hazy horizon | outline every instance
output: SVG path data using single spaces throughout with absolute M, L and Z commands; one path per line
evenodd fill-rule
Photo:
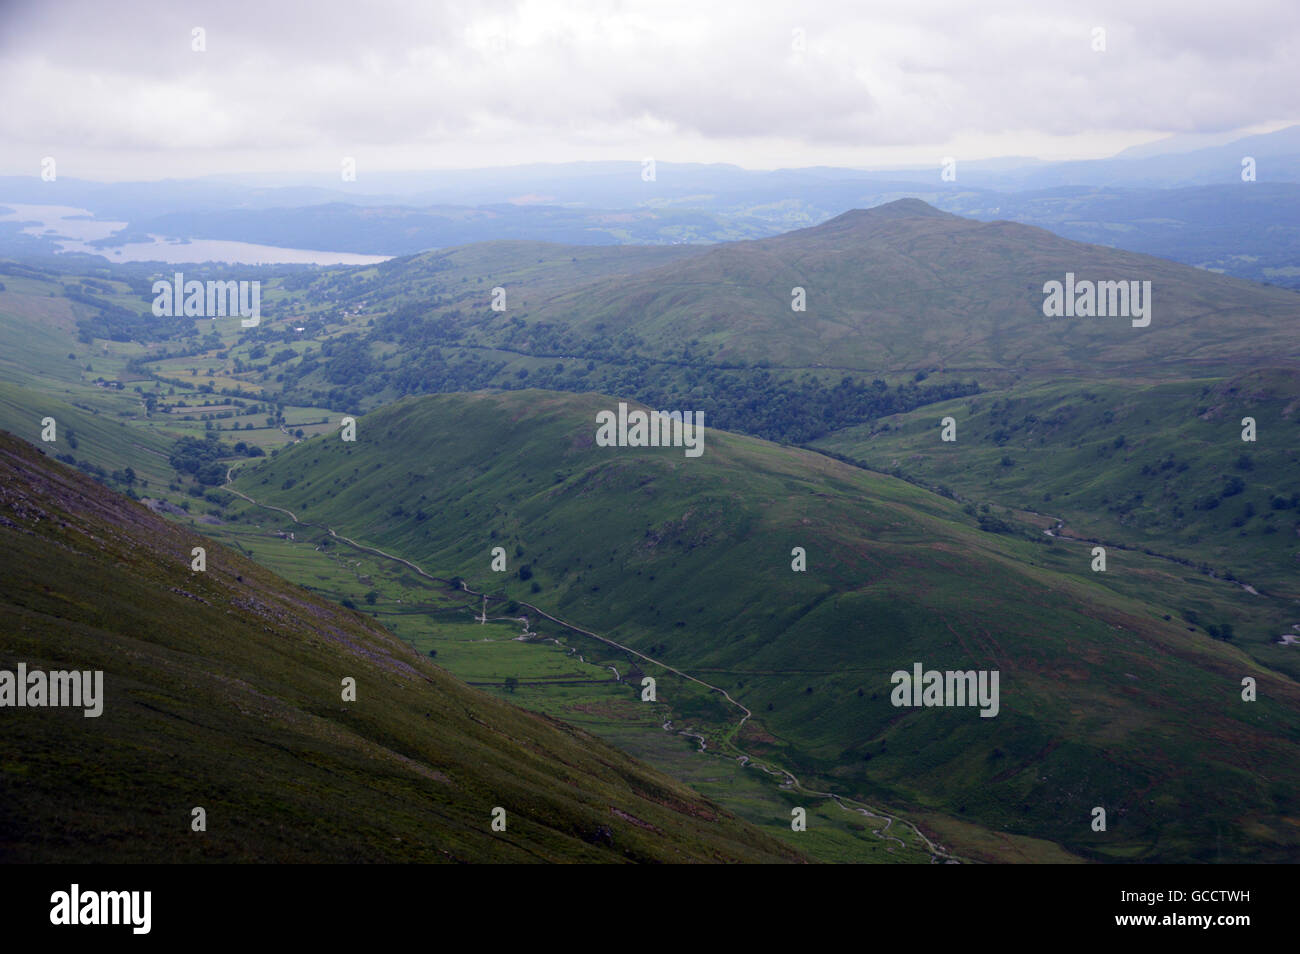
M 979 7 L 934 2 L 863 11 L 848 3 L 685 4 L 499 2 L 429 6 L 411 3 L 164 4 L 143 0 L 108 7 L 79 1 L 54 5 L 18 0 L 0 9 L 0 77 L 15 94 L 0 120 L 0 175 L 38 175 L 43 157 L 57 158 L 60 176 L 106 182 L 267 173 L 336 176 L 342 157 L 353 157 L 359 172 L 447 171 L 603 160 L 724 163 L 755 171 L 820 166 L 877 171 L 1004 157 L 1050 160 L 1102 158 L 1171 136 L 1201 136 L 1219 142 L 1295 123 L 1293 47 L 1300 36 L 1300 10 L 1282 3 L 1247 2 L 1233 19 L 1172 3 L 1100 3 L 1083 12 L 1008 1 Z

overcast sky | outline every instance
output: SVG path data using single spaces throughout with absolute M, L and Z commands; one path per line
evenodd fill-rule
M 353 156 L 362 170 L 456 168 L 589 159 L 731 162 L 745 167 L 934 165 L 945 155 L 965 160 L 1004 155 L 1091 159 L 1169 134 L 1272 130 L 1296 121 L 1300 8 L 1296 0 L 1044 2 L 973 0 L 875 2 L 510 0 L 356 0 L 172 2 L 0 0 L 0 174 L 37 174 L 43 156 L 55 156 L 61 178 L 142 179 L 247 171 L 337 171 L 342 156 Z M 193 29 L 203 28 L 206 51 L 194 51 Z M 1097 52 L 1095 28 L 1104 29 L 1105 52 Z

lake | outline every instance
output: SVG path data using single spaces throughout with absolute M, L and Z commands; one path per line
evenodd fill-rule
M 0 221 L 32 221 L 40 224 L 25 227 L 22 231 L 35 236 L 53 239 L 63 252 L 79 252 L 102 256 L 113 262 L 159 261 L 170 264 L 213 262 L 251 265 L 274 264 L 365 265 L 386 261 L 391 257 L 340 252 L 276 247 L 236 241 L 205 239 L 193 239 L 187 242 L 150 234 L 150 242 L 134 242 L 107 248 L 94 247 L 87 243 L 105 238 L 127 227 L 128 222 L 96 220 L 87 210 L 64 206 L 32 205 L 5 202 L 0 204 L 15 211 L 0 215 Z

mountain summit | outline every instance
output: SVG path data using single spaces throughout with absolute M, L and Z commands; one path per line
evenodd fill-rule
M 1300 298 L 1291 290 L 1261 285 L 1145 255 L 1065 239 L 1039 228 L 1006 221 L 982 222 L 942 212 L 917 199 L 902 199 L 875 208 L 850 211 L 822 224 L 770 238 L 723 244 L 690 259 L 523 299 L 526 317 L 587 338 L 616 332 L 635 335 L 637 356 L 659 360 L 679 358 L 685 341 L 707 342 L 714 363 L 769 364 L 775 367 L 830 367 L 874 373 L 923 369 L 1002 372 L 1031 368 L 1042 371 L 1176 373 L 1189 367 L 1239 369 L 1293 352 Z M 1047 293 L 1054 283 L 1071 290 L 1122 283 L 1126 294 L 1134 284 L 1150 292 L 1150 320 L 1135 326 L 1131 315 L 1069 310 L 1057 318 L 1044 312 Z
M 850 210 L 823 223 L 821 227 L 833 226 L 839 224 L 853 224 L 919 217 L 954 219 L 961 218 L 942 211 L 919 199 L 910 197 L 896 200 L 868 208 Z

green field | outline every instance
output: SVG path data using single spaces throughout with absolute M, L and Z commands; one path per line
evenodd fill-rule
M 747 767 L 712 746 L 702 753 L 697 742 L 679 734 L 692 729 L 715 732 L 712 722 L 684 728 L 676 710 L 698 704 L 704 692 L 658 667 L 642 665 L 659 680 L 660 703 L 641 703 L 639 687 L 615 680 L 610 665 L 626 678 L 632 664 L 626 654 L 531 614 L 529 641 L 518 640 L 524 628 L 513 619 L 496 618 L 507 609 L 497 600 L 487 623 L 472 622 L 481 610 L 481 601 L 424 578 L 397 563 L 338 542 L 325 532 L 252 508 L 237 522 L 195 527 L 319 594 L 337 601 L 348 600 L 415 647 L 462 680 L 520 706 L 549 715 L 582 728 L 684 782 L 742 818 L 817 860 L 836 862 L 929 862 L 930 856 L 904 823 L 895 824 L 891 833 L 907 847 L 884 841 L 871 833 L 884 822 L 854 814 L 828 800 L 797 796 L 757 768 Z M 806 832 L 791 831 L 790 808 L 802 804 L 810 814 Z M 679 718 L 671 733 L 662 729 L 667 719 Z
M 260 327 L 224 320 L 153 321 L 137 268 L 76 275 L 0 262 L 0 427 L 333 602 L 355 609 L 481 690 L 610 740 L 816 860 L 1131 861 L 1283 861 L 1299 852 L 1296 745 L 1300 738 L 1299 486 L 1300 404 L 1295 293 L 1018 226 L 958 219 L 912 200 L 856 212 L 785 236 L 709 247 L 587 247 L 497 241 L 396 259 L 377 266 L 266 274 Z M 593 414 L 622 400 L 706 412 L 706 454 L 593 447 Z M 1155 289 L 1153 324 L 1043 318 L 1040 289 L 1067 271 L 1100 279 L 1151 280 Z M 990 720 L 967 708 L 894 708 L 890 674 L 918 663 L 942 670 L 996 670 L 1002 677 L 1002 711 Z M 657 703 L 639 702 L 640 674 L 659 679 Z M 299 518 L 254 506 L 222 487 L 230 469 L 236 490 Z M 483 603 L 453 582 L 490 594 L 487 624 L 473 622 Z M 885 824 L 815 791 L 898 818 Z M 809 831 L 790 831 L 791 808 L 809 809 Z M 1110 831 L 1089 830 L 1095 805 L 1110 811 Z M 339 440 L 342 417 L 357 417 L 357 442 Z M 39 440 L 45 416 L 59 422 L 56 443 Z M 939 441 L 939 421 L 952 416 L 959 439 Z M 1258 680 L 1258 702 L 1241 701 L 1244 677 Z M 625 649 L 545 619 L 543 610 Z M 1245 416 L 1256 419 L 1257 441 L 1240 440 Z M 792 287 L 805 289 L 807 311 L 791 310 Z M 489 306 L 496 286 L 510 297 L 503 313 Z M 1106 571 L 1093 571 L 1094 546 L 1106 548 Z M 791 569 L 793 548 L 806 550 L 806 571 Z M 428 577 L 365 546 L 417 563 Z M 490 568 L 498 546 L 508 569 Z
M 1229 378 L 1170 383 L 1108 380 L 1079 384 L 1027 385 L 888 418 L 820 440 L 816 446 L 959 496 L 972 516 L 996 523 L 1008 510 L 1041 530 L 1078 539 L 1069 559 L 1088 562 L 1092 545 L 1107 545 L 1109 568 L 1095 579 L 1122 592 L 1157 600 L 1200 633 L 1228 622 L 1235 642 L 1268 666 L 1300 677 L 1300 654 L 1278 640 L 1300 623 L 1296 566 L 1300 556 L 1300 488 L 1295 476 L 1300 458 L 1300 381 L 1295 372 L 1269 369 Z M 957 442 L 939 440 L 939 421 L 949 415 L 957 422 Z M 1254 418 L 1258 440 L 1243 443 L 1241 420 Z
M 74 709 L 11 708 L 0 741 L 0 855 L 10 862 L 280 862 L 801 861 L 803 856 L 582 730 L 521 710 L 464 685 L 364 616 L 318 598 L 206 538 L 171 524 L 6 435 L 0 435 L 0 545 L 4 559 L 0 668 L 102 670 L 102 712 L 90 720 Z M 195 545 L 207 549 L 206 571 L 196 573 L 189 562 Z M 191 828 L 194 807 L 204 808 L 206 828 Z M 496 808 L 506 810 L 504 831 L 490 826 Z
M 611 399 L 525 392 L 408 400 L 360 420 L 355 445 L 332 438 L 310 440 L 240 475 L 236 487 L 266 502 L 509 599 L 532 603 L 735 693 L 757 714 L 748 750 L 840 793 L 872 797 L 907 812 L 939 811 L 984 828 L 1052 841 L 1092 857 L 1187 858 L 1218 844 L 1244 858 L 1291 850 L 1284 785 L 1259 788 L 1248 773 L 1260 759 L 1287 769 L 1298 723 L 1295 685 L 1236 648 L 1189 626 L 1151 593 L 1099 584 L 1075 544 L 984 531 L 957 503 L 905 483 L 811 454 L 709 430 L 706 455 L 691 461 L 672 449 L 601 453 L 589 443 L 594 412 Z M 1001 716 L 982 721 L 968 710 L 924 710 L 903 714 L 888 704 L 890 672 L 919 660 L 939 668 L 998 668 L 1007 696 Z M 1100 838 L 1077 820 L 1110 797 L 1124 804 L 1125 826 Z M 698 698 L 684 712 L 725 739 L 724 703 Z M 1160 807 L 1169 799 L 1196 799 L 1204 814 L 1170 827 Z M 1232 701 L 1246 673 L 1268 688 L 1252 706 Z M 511 573 L 492 575 L 489 550 L 499 543 L 512 555 Z M 797 544 L 809 549 L 809 573 L 791 573 L 788 553 Z M 1206 600 L 1249 595 L 1222 586 Z M 1245 646 L 1267 642 L 1242 626 Z M 1142 573 L 1168 572 L 1152 558 Z M 1201 767 L 1194 777 L 1178 768 L 1189 761 Z M 1123 793 L 1150 791 L 1145 804 Z

